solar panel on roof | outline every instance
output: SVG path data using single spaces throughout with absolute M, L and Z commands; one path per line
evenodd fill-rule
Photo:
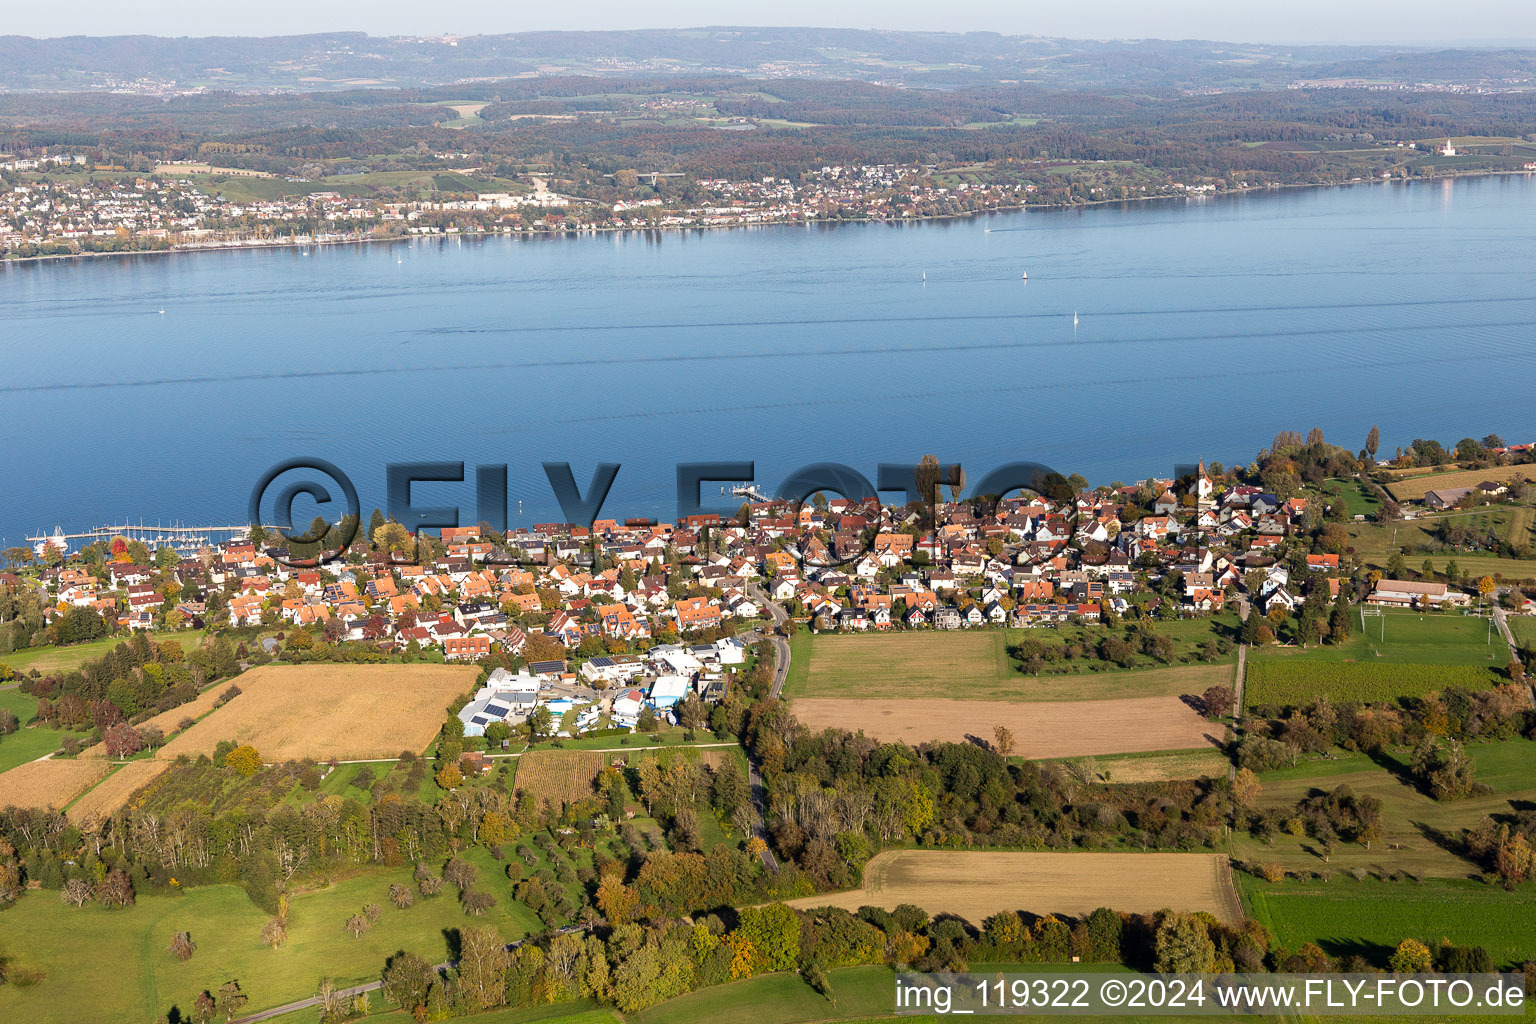
M 499 718 L 504 717 L 510 712 L 510 708 L 499 706 L 494 704 L 490 704 L 485 709 L 486 713 L 493 715 Z
M 488 719 L 480 715 L 472 716 L 471 723 L 478 725 L 484 725 L 488 724 Z

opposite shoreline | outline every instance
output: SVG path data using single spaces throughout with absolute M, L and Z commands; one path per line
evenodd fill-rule
M 626 233 L 677 233 L 772 228 L 885 224 L 890 225 L 971 220 L 996 214 L 1026 211 L 1059 212 L 1120 205 L 1206 201 L 1274 192 L 1379 185 L 1424 183 L 1517 176 L 1536 177 L 1536 171 L 1514 170 L 1490 170 L 1405 179 L 1366 179 L 1343 182 L 1320 182 L 1268 185 L 1181 196 L 1147 196 L 1124 199 L 1088 200 L 1071 204 L 1003 205 L 984 210 L 895 218 L 810 218 L 753 223 L 737 222 L 714 224 L 635 226 L 586 225 L 571 231 L 526 230 L 514 231 L 472 230 L 415 235 L 259 241 L 247 240 L 207 244 L 187 244 L 160 249 L 142 249 L 0 258 L 0 267 L 119 257 L 153 257 L 202 253 L 407 243 L 422 239 L 475 238 L 551 239 Z

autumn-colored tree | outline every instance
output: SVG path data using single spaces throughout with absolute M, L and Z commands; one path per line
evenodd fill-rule
M 1233 784 L 1233 797 L 1240 805 L 1251 806 L 1262 793 L 1262 784 L 1256 774 L 1246 767 L 1238 770 L 1235 776 Z
M 252 777 L 262 770 L 262 760 L 260 754 L 253 746 L 246 744 L 237 747 L 225 755 L 224 764 L 226 768 L 243 777 Z
M 414 896 L 408 887 L 399 883 L 392 883 L 389 889 L 389 896 L 392 903 L 399 909 L 406 909 L 413 905 Z
M 109 757 L 123 759 L 131 757 L 143 748 L 143 742 L 139 732 L 126 722 L 118 722 L 107 729 L 103 737 L 103 743 Z
M 441 788 L 451 790 L 456 788 L 463 783 L 463 776 L 457 761 L 451 761 L 442 765 L 436 773 L 435 778 L 437 783 Z
M 345 923 L 345 929 L 351 933 L 356 938 L 371 928 L 371 923 L 367 918 L 360 914 L 354 914 L 349 917 Z
M 93 894 L 95 899 L 104 906 L 118 908 L 130 906 L 135 902 L 135 893 L 128 875 L 123 870 L 114 870 L 109 872 L 95 888 Z
M 286 922 L 277 916 L 267 922 L 261 933 L 261 943 L 275 950 L 283 945 L 287 937 Z
M 625 885 L 621 877 L 615 874 L 605 874 L 598 888 L 596 898 L 597 906 L 611 926 L 626 923 L 633 919 L 638 909 L 638 897 L 633 889 Z
M 999 724 L 994 727 L 994 746 L 997 753 L 1004 758 L 1011 756 L 1015 748 L 1015 741 L 1013 733 L 1007 726 Z
M 1408 938 L 1399 943 L 1389 960 L 1389 968 L 1396 973 L 1429 973 L 1433 968 L 1433 956 L 1425 944 L 1416 939 Z
M 187 931 L 179 931 L 174 936 L 167 950 L 179 960 L 184 961 L 189 960 L 194 954 L 196 947 Z
M 461 937 L 461 951 L 457 977 L 462 1005 L 470 1011 L 486 1010 L 505 1002 L 504 976 L 511 962 L 501 937 L 493 928 L 464 928 Z

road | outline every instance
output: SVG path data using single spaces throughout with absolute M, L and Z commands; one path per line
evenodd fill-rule
M 786 638 L 774 632 L 765 636 L 774 646 L 777 654 L 775 674 L 769 693 L 770 700 L 780 698 L 790 665 L 790 647 Z M 782 629 L 790 617 L 787 611 L 780 605 L 772 601 L 766 592 L 755 585 L 749 585 L 748 592 L 750 597 L 767 608 L 777 629 Z
M 776 872 L 779 865 L 772 850 L 765 822 L 765 787 L 758 769 L 758 763 L 748 750 L 749 784 L 753 815 L 752 826 L 754 837 L 763 841 L 761 859 L 766 869 Z M 790 648 L 787 639 L 775 632 L 763 635 L 772 643 L 776 654 L 774 678 L 770 687 L 769 699 L 780 699 L 791 661 Z M 788 611 L 770 599 L 766 592 L 754 584 L 748 587 L 749 596 L 767 608 L 777 628 L 781 629 L 789 619 Z

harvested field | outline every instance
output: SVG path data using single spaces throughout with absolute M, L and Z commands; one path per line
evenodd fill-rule
M 13 806 L 28 808 L 62 808 L 110 770 L 110 765 L 102 759 L 79 759 L 73 760 L 49 759 L 28 762 L 0 774 L 0 807 Z
M 977 738 L 990 744 L 997 724 L 1008 727 L 1014 735 L 1014 755 L 1032 759 L 1074 757 L 1146 751 L 1169 751 L 1209 747 L 1223 738 L 1225 726 L 1205 720 L 1176 696 L 1106 700 L 1019 703 L 934 699 L 891 700 L 800 698 L 792 704 L 797 717 L 811 729 L 836 728 L 861 732 L 882 740 L 917 744 L 927 741 L 967 742 Z
M 129 801 L 133 794 L 171 767 L 171 762 L 158 760 L 139 760 L 124 765 L 88 792 L 68 808 L 67 815 L 71 822 L 77 824 L 95 821 L 104 821 Z
M 792 900 L 789 905 L 800 908 L 831 906 L 854 910 L 862 906 L 877 906 L 890 910 L 902 904 L 914 904 L 933 914 L 951 912 L 979 926 L 988 915 L 1010 910 L 1083 916 L 1102 906 L 1126 912 L 1207 911 L 1229 924 L 1242 920 L 1242 911 L 1225 854 L 1141 853 L 1057 853 L 917 850 L 882 851 L 866 864 L 862 889 Z
M 402 665 L 302 665 L 298 666 L 264 666 L 241 675 L 235 681 L 243 693 L 161 747 L 156 757 L 170 761 L 182 754 L 211 754 L 218 743 L 226 739 L 255 746 L 265 761 L 394 758 L 404 750 L 422 753 L 437 733 L 452 700 L 472 687 L 478 670 L 471 666 Z
M 594 782 L 607 763 L 609 755 L 593 751 L 542 750 L 528 753 L 519 758 L 515 779 L 515 790 L 528 790 L 540 805 L 544 800 L 572 802 L 592 795 Z

